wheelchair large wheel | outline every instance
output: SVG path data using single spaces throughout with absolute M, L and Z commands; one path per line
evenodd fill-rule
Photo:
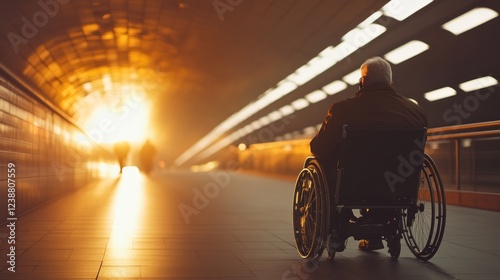
M 438 250 L 443 237 L 446 219 L 446 205 L 444 188 L 436 165 L 430 156 L 425 154 L 424 159 L 423 168 L 416 207 L 404 210 L 402 216 L 403 235 L 408 246 L 412 253 L 420 260 L 426 261 L 432 258 Z
M 315 158 L 308 158 L 304 167 L 298 176 L 295 187 L 293 206 L 293 222 L 295 242 L 299 255 L 303 258 L 319 259 L 321 256 L 325 247 L 329 224 L 329 197 L 327 185 L 325 177 L 321 167 Z

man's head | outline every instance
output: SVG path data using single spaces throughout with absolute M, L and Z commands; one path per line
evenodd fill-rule
M 360 83 L 363 87 L 371 84 L 383 84 L 392 85 L 393 81 L 392 80 L 392 72 L 390 64 L 387 61 L 380 57 L 372 57 L 367 60 L 362 64 L 360 68 L 361 76 Z

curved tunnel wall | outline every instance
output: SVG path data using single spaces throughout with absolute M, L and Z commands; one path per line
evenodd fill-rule
M 105 162 L 115 161 L 113 155 L 100 147 L 74 125 L 50 109 L 20 85 L 12 83 L 10 77 L 6 74 L 0 71 L 0 164 L 1 168 L 0 181 L 0 197 L 5 198 L 0 205 L 4 205 L 0 213 L 1 222 L 6 221 L 7 213 L 7 197 L 15 198 L 15 217 L 59 196 L 79 188 L 92 180 L 103 176 L 110 172 L 112 167 Z

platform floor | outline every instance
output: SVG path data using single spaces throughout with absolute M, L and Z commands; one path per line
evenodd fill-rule
M 437 255 L 426 263 L 417 260 L 404 244 L 399 261 L 392 261 L 386 249 L 370 253 L 359 251 L 355 240 L 349 240 L 346 251 L 338 254 L 333 262 L 324 258 L 317 263 L 306 263 L 300 259 L 294 246 L 291 219 L 291 204 L 294 181 L 273 179 L 221 171 L 212 176 L 208 173 L 179 173 L 157 174 L 148 178 L 130 171 L 118 179 L 111 179 L 96 183 L 61 198 L 19 218 L 16 225 L 16 272 L 8 272 L 6 243 L 7 227 L 1 229 L 0 279 L 11 279 L 230 279 L 243 280 L 266 279 L 454 279 L 475 280 L 500 279 L 500 213 L 449 206 L 445 237 Z

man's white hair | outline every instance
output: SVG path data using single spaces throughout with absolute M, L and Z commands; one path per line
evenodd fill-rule
M 366 68 L 365 76 L 366 80 L 369 84 L 376 83 L 391 84 L 392 80 L 392 70 L 390 65 L 387 61 L 380 57 L 373 57 L 366 60 L 360 67 L 361 73 L 363 73 L 363 68 Z

